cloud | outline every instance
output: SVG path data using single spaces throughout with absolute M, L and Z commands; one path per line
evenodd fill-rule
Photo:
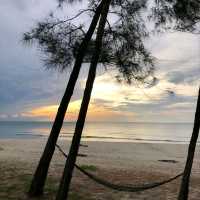
M 0 114 L 0 119 L 2 120 L 3 119 L 7 119 L 9 117 L 5 114 Z
M 54 104 L 59 102 L 62 96 L 68 80 L 70 70 L 65 73 L 61 74 L 55 71 L 48 71 L 44 70 L 43 63 L 41 60 L 42 55 L 37 50 L 34 46 L 30 48 L 26 46 L 21 42 L 22 34 L 30 29 L 39 20 L 47 16 L 47 15 L 52 9 L 55 10 L 57 3 L 55 0 L 46 0 L 42 1 L 38 0 L 30 0 L 32 1 L 21 0 L 17 1 L 13 0 L 2 0 L 0 7 L 0 23 L 1 27 L 0 38 L 0 91 L 2 95 L 0 95 L 0 114 L 6 114 L 11 118 L 13 113 L 19 113 L 28 109 L 29 109 L 47 104 Z M 72 99 L 77 99 L 82 92 L 78 83 Z M 74 10 L 71 10 L 71 14 L 73 14 Z
M 195 105 L 193 103 L 189 102 L 180 102 L 172 104 L 166 107 L 169 109 L 185 109 L 183 110 L 187 109 L 190 109 L 195 107 Z
M 177 84 L 183 83 L 192 84 L 199 82 L 200 72 L 200 67 L 196 68 L 195 68 L 182 71 L 175 71 L 177 70 L 167 73 L 166 76 L 167 76 L 169 81 L 174 83 Z
M 90 103 L 87 115 L 87 120 L 92 121 L 111 121 L 114 119 L 120 120 L 121 118 L 122 122 L 124 118 L 126 120 L 128 119 L 133 120 L 135 116 L 134 113 L 130 112 L 124 112 L 122 113 L 118 111 L 113 110 L 111 107 L 107 107 L 103 105 L 105 104 L 100 104 L 96 101 L 91 101 Z M 48 105 L 50 106 L 45 106 L 32 109 L 32 110 L 21 113 L 21 116 L 31 119 L 41 119 L 50 120 L 52 121 L 54 119 L 58 109 L 58 105 Z M 65 119 L 69 121 L 74 121 L 77 119 L 81 103 L 81 100 L 76 100 L 69 104 L 68 111 L 67 111 Z
M 197 93 L 200 82 L 199 36 L 185 33 L 170 33 L 162 35 L 154 35 L 147 43 L 148 48 L 157 59 L 155 75 L 158 79 L 153 87 L 148 87 L 136 84 L 131 86 L 117 83 L 114 78 L 114 71 L 108 71 L 103 74 L 103 70 L 100 67 L 95 83 L 92 94 L 92 98 L 88 115 L 88 120 L 94 121 L 99 120 L 134 121 L 192 121 L 195 109 Z M 57 71 L 45 71 L 41 60 L 42 56 L 35 47 L 24 47 L 20 41 L 22 37 L 22 33 L 29 30 L 39 20 L 47 16 L 49 12 L 56 9 L 57 2 L 54 0 L 16 0 L 2 0 L 0 7 L 0 25 L 1 25 L 0 38 L 0 120 L 22 120 L 31 119 L 44 120 L 48 119 L 53 120 L 59 103 L 65 89 L 69 76 L 69 71 L 60 75 Z M 88 67 L 84 64 L 72 99 L 72 105 L 80 105 L 80 99 L 82 98 Z M 68 6 L 63 12 L 72 17 L 84 4 L 78 3 L 72 7 Z M 69 111 L 69 119 L 76 119 L 78 111 L 78 106 L 74 111 Z M 81 16 L 81 20 L 87 23 L 88 21 L 85 16 Z M 57 15 L 64 16 L 59 13 L 61 11 L 56 11 Z M 174 94 L 168 92 L 173 90 Z
M 154 35 L 151 39 L 148 44 L 149 48 L 154 56 L 159 60 L 184 61 L 184 62 L 192 59 L 195 60 L 198 58 L 199 46 L 199 39 L 198 35 L 194 35 L 189 33 L 173 32 L 175 33 L 167 33 L 160 35 Z M 179 67 L 181 66 L 177 66 L 175 67 Z

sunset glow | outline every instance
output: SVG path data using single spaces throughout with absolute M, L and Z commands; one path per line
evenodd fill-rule
M 92 101 L 89 107 L 87 115 L 87 119 L 93 121 L 102 121 L 106 120 L 111 121 L 112 119 L 119 118 L 123 119 L 123 117 L 129 118 L 129 120 L 134 119 L 135 115 L 134 113 L 130 112 L 126 112 L 122 113 L 118 111 L 112 110 L 111 108 L 107 108 L 101 105 L 97 105 L 96 106 L 95 101 Z M 50 105 L 48 106 L 39 107 L 34 109 L 33 109 L 30 111 L 23 113 L 23 116 L 30 118 L 44 118 L 52 121 L 54 118 L 58 109 L 58 105 Z M 77 118 L 79 110 L 81 104 L 81 100 L 77 100 L 69 104 L 68 110 L 66 115 L 65 120 L 73 121 Z

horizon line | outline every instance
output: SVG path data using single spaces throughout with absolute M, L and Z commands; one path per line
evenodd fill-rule
M 161 122 L 155 121 L 86 121 L 86 123 L 171 123 L 175 124 L 176 123 L 176 124 L 181 123 L 194 123 L 192 122 L 184 122 L 186 121 L 181 122 L 179 121 L 175 122 L 173 121 L 174 122 L 166 121 Z M 33 122 L 48 123 L 52 123 L 55 121 L 51 121 L 45 120 L 47 121 L 39 120 L 0 120 L 0 122 Z M 65 121 L 62 123 L 76 123 L 76 121 Z

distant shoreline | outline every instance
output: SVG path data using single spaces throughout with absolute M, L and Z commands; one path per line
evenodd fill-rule
M 169 140 L 156 140 L 150 139 L 134 138 L 136 139 L 130 138 L 125 138 L 107 137 L 88 136 L 82 136 L 82 141 L 87 142 L 102 142 L 121 143 L 139 143 L 146 144 L 144 143 L 151 144 L 182 144 L 186 145 L 189 144 L 189 141 L 185 141 Z M 6 139 L 13 140 L 24 140 L 41 139 L 45 140 L 49 137 L 46 135 L 38 134 L 18 133 L 17 132 L 16 137 L 7 137 L 9 138 L 4 137 L 0 138 L 0 140 L 8 140 Z M 72 136 L 61 134 L 59 137 L 59 139 L 64 140 L 71 141 Z M 199 142 L 198 140 L 197 145 L 200 145 L 200 141 Z M 20 137 L 17 137 L 18 136 Z
M 132 124 L 130 123 L 141 124 L 193 124 L 193 122 L 173 122 L 175 121 L 171 122 L 160 122 L 154 121 L 150 122 L 152 121 L 147 122 L 137 121 L 131 121 L 133 122 L 129 121 L 86 121 L 86 125 L 88 123 L 117 123 L 115 124 L 120 123 L 125 123 Z M 51 124 L 55 121 L 26 121 L 28 120 L 22 121 L 8 121 L 0 120 L 0 123 L 49 123 Z M 62 123 L 76 123 L 76 121 L 65 121 Z

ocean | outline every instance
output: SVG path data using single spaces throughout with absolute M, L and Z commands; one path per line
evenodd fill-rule
M 82 140 L 87 141 L 98 141 L 121 142 L 130 142 L 153 143 L 185 143 L 189 142 L 192 133 L 193 123 L 140 123 L 130 122 L 126 123 L 122 122 L 87 122 L 84 128 Z M 50 122 L 6 122 L 0 121 L 0 139 L 12 138 L 19 139 L 25 139 L 40 138 L 47 137 L 51 129 L 52 123 Z M 74 130 L 75 126 L 75 122 L 65 122 L 61 131 L 60 138 L 65 139 L 70 139 L 73 135 Z

